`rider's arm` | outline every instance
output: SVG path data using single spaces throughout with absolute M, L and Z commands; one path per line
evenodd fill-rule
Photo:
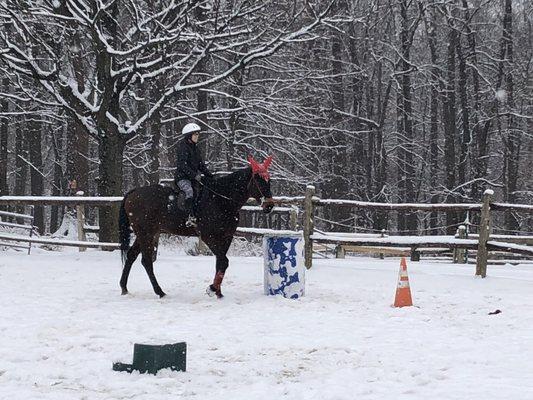
M 199 169 L 205 176 L 209 177 L 213 177 L 213 175 L 209 170 L 203 161 L 204 160 L 200 160 Z

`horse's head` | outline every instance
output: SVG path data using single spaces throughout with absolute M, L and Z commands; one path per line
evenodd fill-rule
M 272 161 L 272 156 L 270 156 L 262 163 L 257 162 L 249 155 L 248 161 L 252 170 L 252 175 L 250 183 L 250 196 L 254 198 L 261 203 L 264 213 L 270 213 L 274 207 L 274 203 L 271 192 L 270 183 L 270 175 L 268 169 Z

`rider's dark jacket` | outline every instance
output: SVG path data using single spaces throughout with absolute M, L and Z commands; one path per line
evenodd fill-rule
M 203 173 L 205 176 L 212 177 L 212 173 L 207 168 L 203 161 L 198 147 L 195 143 L 191 141 L 189 136 L 179 142 L 177 148 L 177 166 L 175 174 L 175 183 L 183 179 L 194 180 L 199 172 Z

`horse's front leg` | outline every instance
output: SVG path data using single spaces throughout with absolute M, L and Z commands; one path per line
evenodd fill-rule
M 223 297 L 221 290 L 221 287 L 225 272 L 229 264 L 229 261 L 226 255 L 220 255 L 222 256 L 216 255 L 216 271 L 214 279 L 212 284 L 208 288 L 206 293 L 210 296 L 216 295 L 218 299 Z

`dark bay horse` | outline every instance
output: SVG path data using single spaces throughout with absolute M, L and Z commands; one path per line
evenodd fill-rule
M 239 211 L 250 197 L 262 202 L 263 211 L 268 214 L 274 206 L 271 192 L 268 170 L 272 157 L 267 158 L 262 165 L 249 157 L 250 166 L 244 169 L 238 170 L 226 176 L 207 181 L 203 179 L 197 202 L 197 227 L 186 227 L 187 213 L 177 207 L 177 194 L 172 188 L 159 185 L 146 186 L 135 189 L 126 194 L 120 208 L 119 219 L 120 240 L 124 263 L 120 284 L 123 295 L 128 293 L 127 286 L 128 277 L 132 266 L 138 255 L 143 255 L 141 260 L 156 294 L 161 297 L 165 296 L 155 277 L 153 267 L 160 232 L 184 236 L 200 236 L 216 257 L 216 273 L 212 284 L 208 288 L 206 293 L 222 298 L 221 286 L 229 261 L 226 255 L 239 222 Z M 130 248 L 130 225 L 136 236 L 134 243 Z

